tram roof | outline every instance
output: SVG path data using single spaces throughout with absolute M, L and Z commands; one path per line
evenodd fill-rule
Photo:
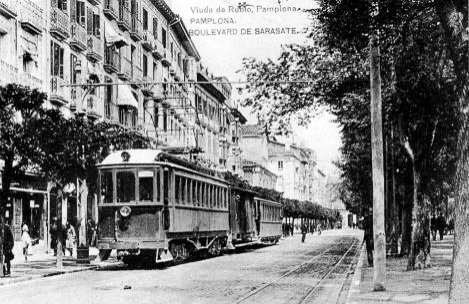
M 128 150 L 122 150 L 114 152 L 107 156 L 98 166 L 114 165 L 125 164 L 131 165 L 144 164 L 152 164 L 158 161 L 158 157 L 164 152 L 162 150 L 152 149 L 130 149 Z M 124 152 L 128 153 L 129 157 L 127 161 L 124 161 L 123 156 Z

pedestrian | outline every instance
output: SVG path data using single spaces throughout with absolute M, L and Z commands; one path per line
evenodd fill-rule
M 25 223 L 22 227 L 22 235 L 21 240 L 23 244 L 23 253 L 26 263 L 28 260 L 28 255 L 31 255 L 32 245 L 31 237 L 30 237 L 29 233 L 29 229 L 27 225 Z
M 435 214 L 433 214 L 433 215 L 430 222 L 432 238 L 434 242 L 436 240 L 437 226 L 437 220 L 435 216 Z
M 444 232 L 444 231 L 446 227 L 446 221 L 441 212 L 440 212 L 438 217 L 437 220 L 437 228 L 439 232 L 440 238 L 440 240 L 443 240 Z
M 454 232 L 454 220 L 455 219 L 451 218 L 448 225 L 449 234 L 452 235 Z
M 96 226 L 95 222 L 91 219 L 88 219 L 87 222 L 87 237 L 89 246 L 95 246 L 96 240 Z
M 317 226 L 318 235 L 321 235 L 322 231 L 322 227 L 321 223 L 318 223 Z
M 303 221 L 301 225 L 302 241 L 303 244 L 305 241 L 306 236 L 307 232 L 307 227 L 304 221 Z
M 76 235 L 74 227 L 68 222 L 66 224 L 66 249 L 70 252 L 70 256 L 73 256 L 73 250 L 75 249 L 76 241 Z
M 366 246 L 367 254 L 367 258 L 369 266 L 372 267 L 373 265 L 373 251 L 374 247 L 373 236 L 373 221 L 372 212 L 370 209 L 367 214 L 365 216 L 363 222 L 364 235 L 364 239 Z
M 58 226 L 57 217 L 53 217 L 50 228 L 51 242 L 51 248 L 52 248 L 54 252 L 54 256 L 58 255 L 57 254 L 58 233 Z
M 4 260 L 3 269 L 3 273 L 4 277 L 10 277 L 11 275 L 11 262 L 14 258 L 13 250 L 14 244 L 14 239 L 12 231 L 8 223 L 7 224 L 6 222 L 4 231 L 3 250 L 3 256 Z

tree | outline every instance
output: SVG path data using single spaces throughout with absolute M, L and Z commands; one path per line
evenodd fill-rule
M 2 188 L 0 194 L 0 256 L 3 256 L 3 236 L 5 220 L 5 209 L 10 192 L 12 182 L 23 177 L 26 171 L 32 170 L 35 164 L 31 160 L 36 153 L 42 153 L 34 143 L 37 138 L 35 131 L 40 122 L 54 119 L 58 112 L 53 110 L 48 110 L 42 107 L 47 98 L 45 94 L 36 89 L 32 90 L 30 88 L 14 84 L 9 84 L 0 87 L 0 158 L 4 163 L 2 175 Z M 52 124 L 50 127 L 47 139 L 51 141 L 56 141 L 59 139 L 54 137 L 55 131 L 60 127 Z M 0 259 L 1 267 L 4 259 Z
M 430 266 L 430 259 L 428 242 L 429 236 L 426 226 L 429 213 L 430 200 L 435 196 L 435 189 L 452 187 L 452 175 L 454 171 L 454 144 L 458 127 L 455 109 L 456 93 L 454 76 L 458 74 L 450 63 L 449 52 L 442 51 L 440 46 L 445 39 L 444 31 L 438 21 L 438 11 L 433 2 L 419 1 L 379 1 L 380 8 L 375 26 L 379 30 L 382 53 L 383 105 L 386 132 L 393 131 L 395 143 L 400 147 L 395 151 L 399 164 L 411 167 L 413 182 L 411 186 L 414 193 L 412 207 L 412 244 L 409 256 L 408 269 Z M 310 46 L 291 45 L 285 47 L 277 62 L 269 61 L 265 62 L 249 59 L 244 60 L 244 71 L 251 84 L 247 88 L 253 95 L 244 102 L 264 115 L 262 121 L 276 129 L 291 121 L 291 116 L 299 116 L 301 122 L 307 122 L 314 110 L 323 104 L 338 117 L 338 121 L 343 124 L 342 136 L 347 141 L 362 148 L 342 149 L 343 163 L 355 158 L 354 152 L 363 151 L 359 159 L 368 154 L 366 144 L 358 142 L 354 137 L 358 134 L 363 135 L 363 127 L 368 124 L 369 114 L 363 115 L 361 111 L 356 117 L 346 112 L 369 98 L 367 58 L 373 7 L 377 1 L 324 1 L 314 13 L 316 20 L 311 33 L 314 43 Z M 258 84 L 258 80 L 280 80 L 297 80 L 312 79 L 311 83 L 277 83 L 272 85 Z M 353 195 L 364 195 L 363 202 L 370 202 L 366 191 L 362 190 Z M 366 179 L 362 184 L 348 181 L 347 186 L 358 185 L 363 186 L 371 181 Z M 441 171 L 435 177 L 435 168 Z M 342 194 L 351 194 L 350 188 Z M 405 184 L 400 184 L 404 188 L 410 188 Z M 370 138 L 370 132 L 363 138 Z M 357 169 L 360 173 L 366 169 Z

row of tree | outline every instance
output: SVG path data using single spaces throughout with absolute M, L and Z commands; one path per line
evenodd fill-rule
M 74 184 L 79 180 L 88 187 L 91 193 L 95 192 L 97 172 L 96 165 L 107 156 L 112 148 L 119 149 L 150 147 L 148 139 L 126 131 L 122 127 L 104 122 L 95 122 L 87 119 L 83 116 L 74 116 L 67 119 L 60 110 L 44 107 L 47 99 L 46 94 L 34 89 L 15 84 L 8 84 L 0 87 L 0 159 L 3 163 L 0 197 L 0 256 L 2 256 L 2 244 L 5 219 L 5 210 L 12 183 L 21 180 L 28 173 L 33 173 L 55 183 L 59 190 L 63 188 L 68 184 Z M 59 213 L 62 208 L 57 208 Z M 62 214 L 57 214 L 60 219 Z
M 465 244 L 469 233 L 467 196 L 469 187 L 469 143 L 467 83 L 468 67 L 467 37 L 468 1 L 457 0 L 447 1 L 443 0 L 423 1 L 408 0 L 388 1 L 367 0 L 349 1 L 321 0 L 318 8 L 309 12 L 313 21 L 309 35 L 313 41 L 307 45 L 287 45 L 277 60 L 260 61 L 250 58 L 244 59 L 244 73 L 250 82 L 246 89 L 250 94 L 243 105 L 252 107 L 272 132 L 281 133 L 288 129 L 293 117 L 304 124 L 321 108 L 326 108 L 336 116 L 341 128 L 342 142 L 341 157 L 337 164 L 342 173 L 341 198 L 349 210 L 360 215 L 366 215 L 372 208 L 371 119 L 370 108 L 370 38 L 377 32 L 380 51 L 384 127 L 386 228 L 387 242 L 397 244 L 397 239 L 402 238 L 401 254 L 408 255 L 408 269 L 430 267 L 430 250 L 429 219 L 432 213 L 442 208 L 450 195 L 456 196 L 456 234 L 450 300 L 456 302 L 463 298 L 469 280 L 464 274 L 464 258 L 469 252 Z M 267 85 L 265 81 L 287 80 Z M 397 251 L 397 245 L 388 249 Z

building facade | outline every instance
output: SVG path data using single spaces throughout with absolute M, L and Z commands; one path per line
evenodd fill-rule
M 40 89 L 48 94 L 47 107 L 59 108 L 66 117 L 81 115 L 92 121 L 105 121 L 123 128 L 130 133 L 150 139 L 153 147 L 208 161 L 215 167 L 226 169 L 240 166 L 238 133 L 239 117 L 233 116 L 231 105 L 231 86 L 226 78 L 213 76 L 202 64 L 200 56 L 182 20 L 169 6 L 165 0 L 0 0 L 0 84 L 17 83 Z M 78 183 L 65 195 L 56 193 L 52 184 L 31 176 L 28 180 L 16 182 L 13 193 L 26 193 L 13 199 L 7 214 L 15 224 L 15 233 L 23 221 L 39 229 L 38 236 L 47 241 L 49 219 L 60 209 L 63 221 L 78 222 L 86 219 L 89 199 L 83 185 Z M 56 197 L 65 197 L 65 201 L 58 203 Z

